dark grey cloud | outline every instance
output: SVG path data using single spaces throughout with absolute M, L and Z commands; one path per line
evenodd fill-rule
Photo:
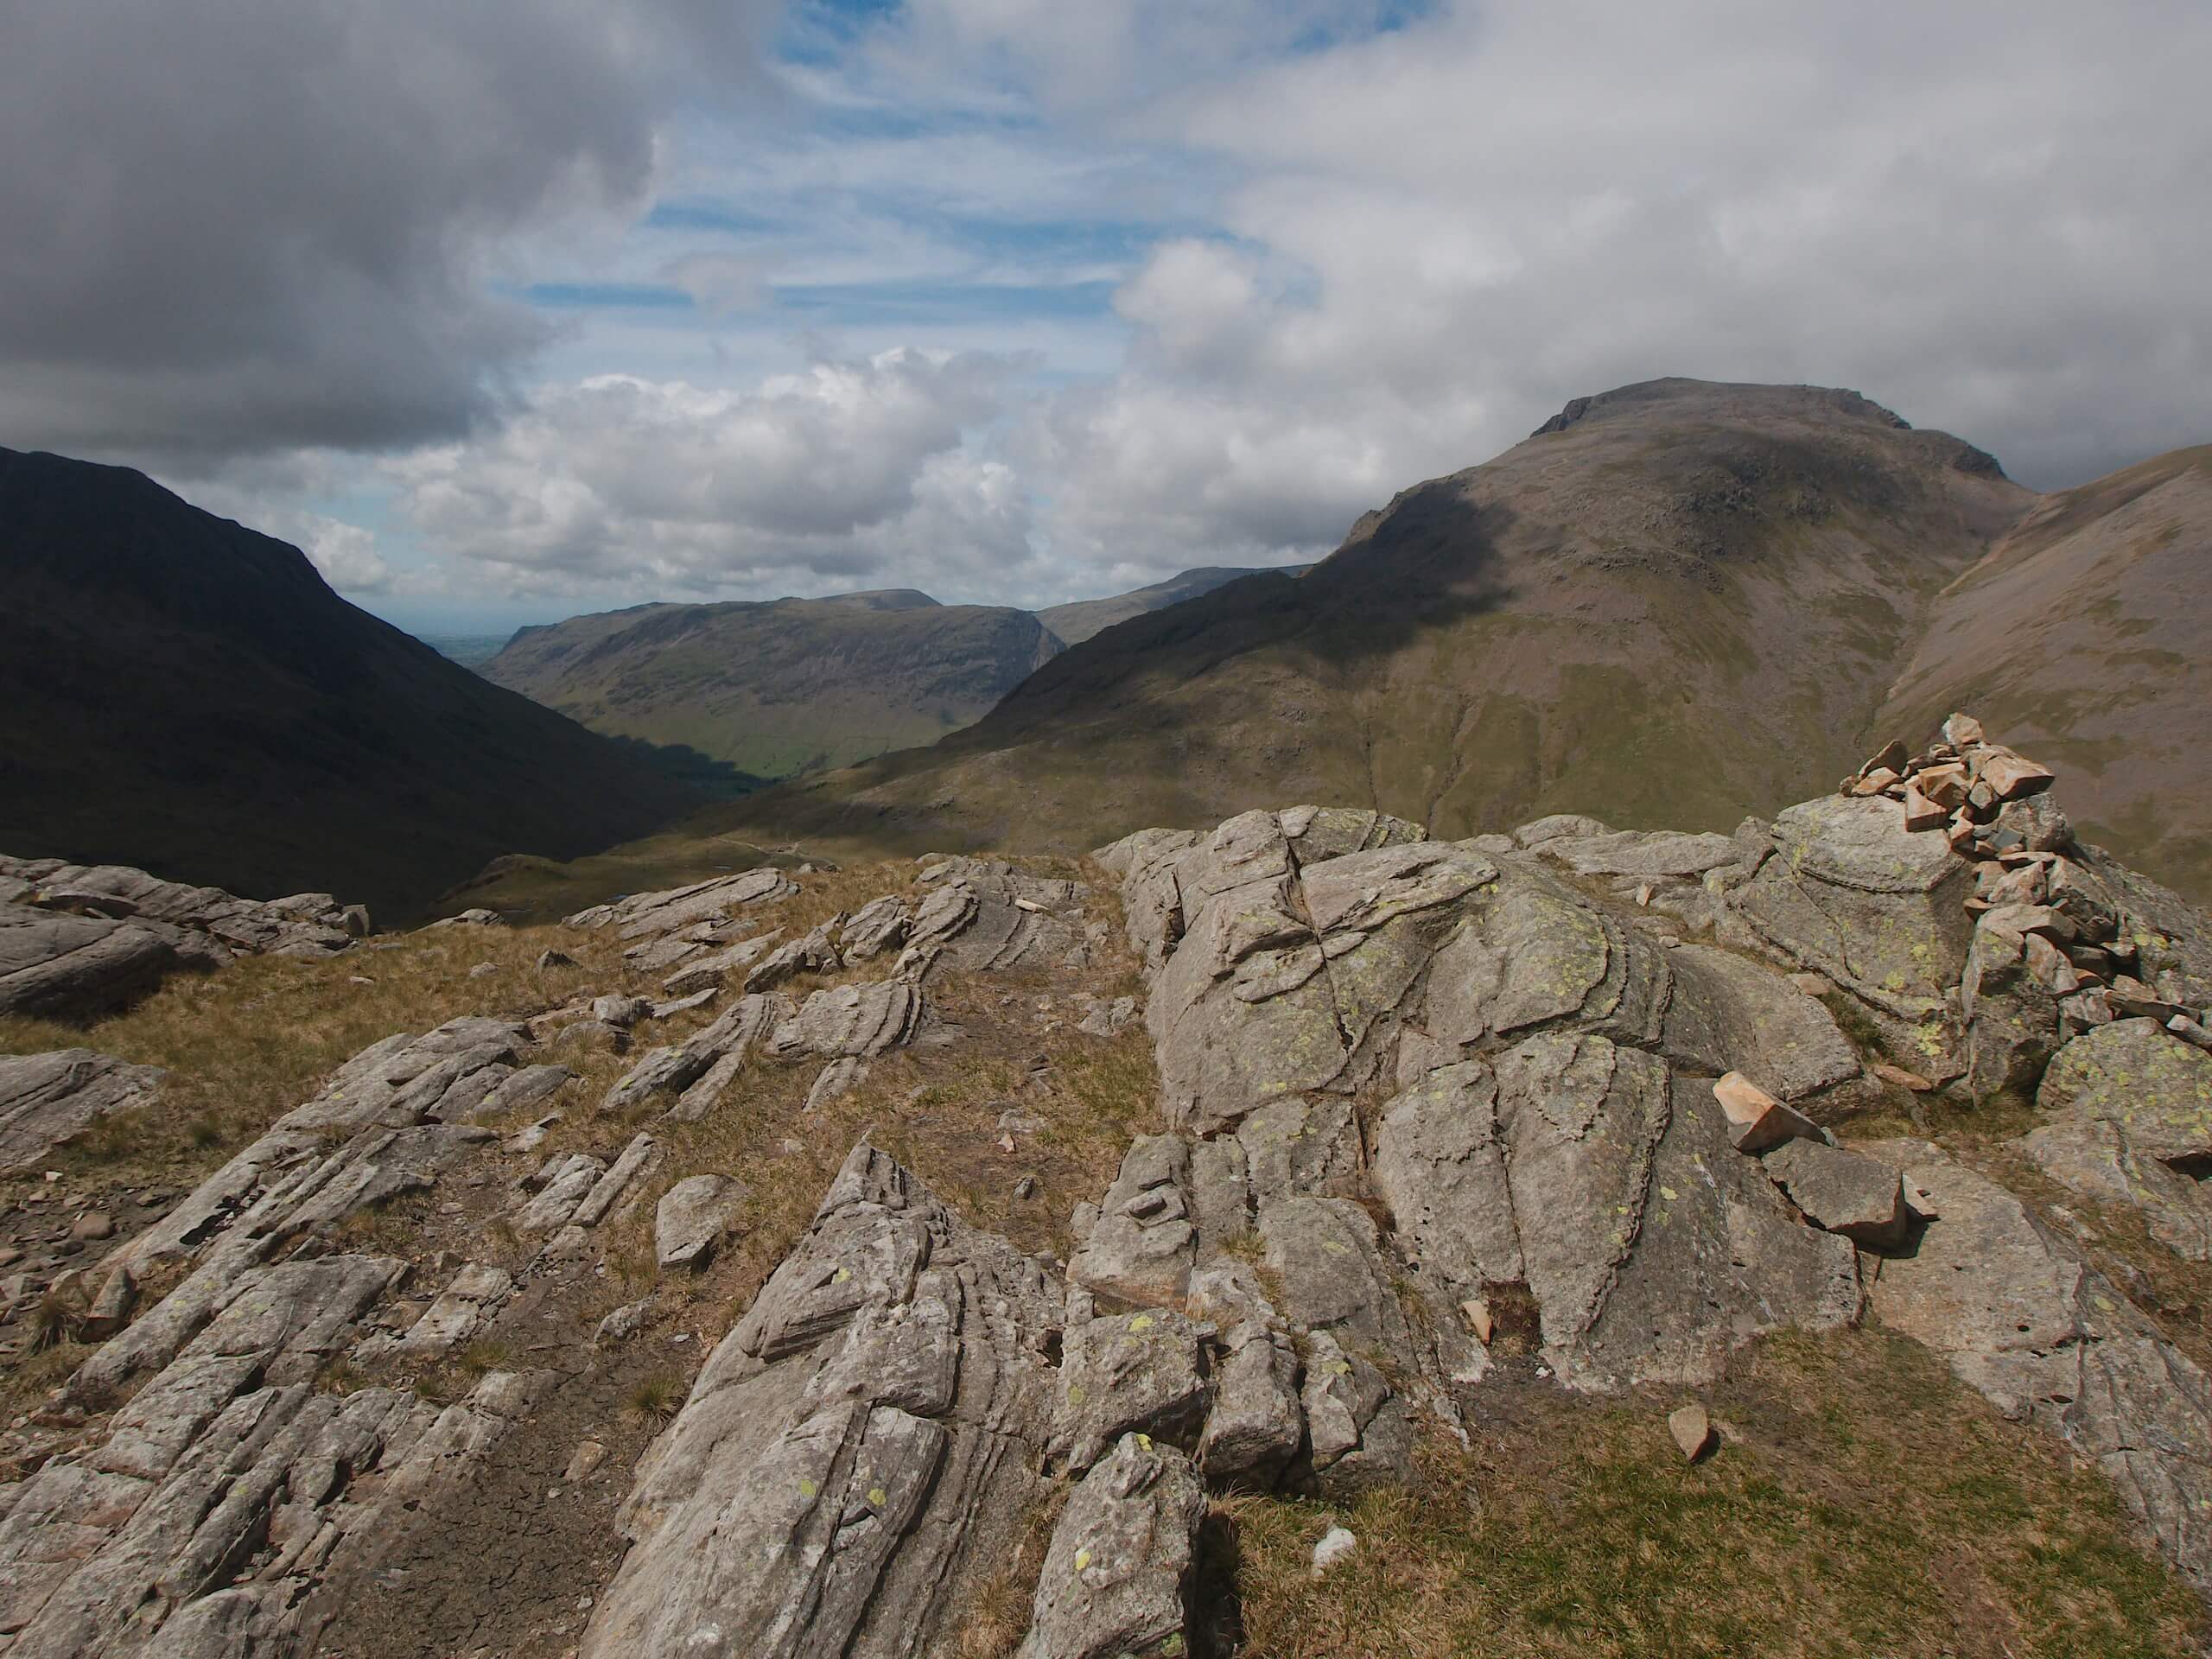
M 651 179 L 658 120 L 693 86 L 746 95 L 767 0 L 7 0 L 0 13 L 0 440 L 163 458 L 182 469 L 293 445 L 388 448 L 459 432 L 486 410 L 546 334 L 539 319 L 496 295 L 500 258 L 548 225 L 634 205 Z

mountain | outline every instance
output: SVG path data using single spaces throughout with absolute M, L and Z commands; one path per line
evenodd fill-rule
M 2212 890 L 2212 626 L 2205 594 L 2212 567 L 2212 445 L 2171 453 L 2040 501 L 1992 551 L 1936 598 L 1929 626 L 1879 716 L 1885 730 L 1923 731 L 1949 709 L 1972 707 L 2068 769 L 2067 802 L 2085 834 L 2201 899 Z
M 0 851 L 142 866 L 157 874 L 267 898 L 308 889 L 334 892 L 382 912 L 413 911 L 503 853 L 572 857 L 643 834 L 696 802 L 656 771 L 566 719 L 484 680 L 335 595 L 299 550 L 191 506 L 139 473 L 41 453 L 0 453 L 0 697 L 9 731 L 0 752 Z
M 1857 759 L 1945 589 L 1982 562 L 2039 499 L 1966 442 L 1923 430 L 1852 391 L 1667 379 L 1576 400 L 1524 442 L 1491 462 L 1416 486 L 1359 520 L 1339 550 L 1300 579 L 1261 574 L 1108 630 L 1050 662 L 977 725 L 934 747 L 786 785 L 726 810 L 730 826 L 759 839 L 804 835 L 891 848 L 950 844 L 1065 851 L 1146 823 L 1200 824 L 1265 802 L 1297 798 L 1374 807 L 1455 836 L 1560 810 L 1619 812 L 1628 821 L 1725 830 L 1760 804 L 1828 785 Z
M 523 629 L 480 671 L 493 681 L 567 714 L 601 733 L 685 750 L 766 779 L 852 763 L 891 749 L 925 743 L 975 721 L 1062 645 L 1031 613 L 998 607 L 946 606 L 910 589 L 822 598 L 706 604 L 652 604 Z
M 1117 623 L 1204 595 L 1237 580 L 1262 573 L 1263 568 L 1210 567 L 1190 569 L 1160 582 L 1109 597 L 1054 606 L 1035 613 L 1046 627 L 1070 646 L 1079 644 Z M 1273 573 L 1296 577 L 1311 566 L 1273 568 Z

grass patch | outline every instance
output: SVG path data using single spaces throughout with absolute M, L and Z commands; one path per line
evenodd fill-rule
M 1347 1506 L 1272 1497 L 1226 1499 L 1208 1595 L 1213 1650 L 1294 1659 L 1393 1656 L 1859 1656 L 2110 1659 L 2200 1652 L 2203 1610 L 2177 1576 L 2139 1550 L 2111 1489 L 2042 1435 L 2005 1421 L 1916 1344 L 1876 1331 L 1819 1338 L 1787 1335 L 1750 1350 L 1709 1402 L 1732 1437 L 1707 1462 L 1686 1466 L 1666 1433 L 1662 1400 L 1608 1406 L 1530 1392 L 1510 1402 L 1505 1419 L 1477 1426 L 1471 1452 L 1429 1446 L 1418 1488 L 1372 1493 Z M 1309 1577 L 1312 1547 L 1333 1522 L 1358 1535 L 1357 1553 L 1318 1584 Z
M 557 929 L 467 928 L 424 931 L 316 962 L 268 957 L 241 958 L 209 975 L 176 975 L 134 1007 L 84 1027 L 18 1016 L 0 1017 L 0 1052 L 23 1053 L 81 1046 L 166 1069 L 168 1074 L 152 1104 L 102 1120 L 49 1161 L 74 1179 L 124 1182 L 195 1180 L 290 1108 L 312 1096 L 332 1071 L 369 1045 L 397 1032 L 421 1033 L 462 1014 L 519 1019 L 556 1005 L 588 984 L 600 990 L 623 988 L 626 976 L 614 936 Z M 538 971 L 533 964 L 542 950 L 556 946 L 578 960 L 579 968 Z M 472 979 L 469 968 L 487 961 L 496 971 Z

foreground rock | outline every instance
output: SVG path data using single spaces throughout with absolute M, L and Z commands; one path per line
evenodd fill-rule
M 1930 1197 L 1941 1218 L 1927 1227 L 1916 1250 L 1886 1262 L 1872 1291 L 1873 1311 L 1885 1322 L 1946 1357 L 1955 1374 L 2006 1414 L 2056 1433 L 2099 1466 L 2159 1546 L 2202 1592 L 2212 1589 L 2212 1380 L 2176 1349 L 2113 1283 L 2088 1266 L 2077 1249 L 2034 1217 L 2019 1199 L 1925 1142 L 1894 1141 L 1866 1147 Z
M 1500 1286 L 1524 1286 L 1539 1307 L 1544 1359 L 1576 1388 L 1710 1378 L 1735 1344 L 1777 1324 L 1827 1329 L 1855 1318 L 1859 1299 L 1852 1245 L 1803 1228 L 1762 1169 L 1733 1147 L 1710 1079 L 1738 1068 L 1813 1111 L 1858 1076 L 1857 1059 L 1825 1009 L 1758 967 L 1711 949 L 1664 945 L 1521 856 L 1417 841 L 1415 829 L 1361 812 L 1304 810 L 1243 815 L 1205 838 L 1147 831 L 1099 855 L 1122 879 L 1134 944 L 1157 966 L 1148 1011 L 1175 1135 L 1139 1143 L 1084 1238 L 1071 1273 L 1077 1282 L 1128 1301 L 1172 1301 L 1240 1233 L 1259 1232 L 1294 1327 L 1397 1353 L 1440 1383 L 1476 1382 L 1490 1368 L 1486 1342 L 1467 1330 L 1459 1306 Z M 1383 1237 L 1360 1205 L 1353 1096 L 1380 1092 L 1370 1179 L 1397 1226 Z M 1433 1338 L 1416 1339 L 1389 1287 L 1404 1268 L 1428 1308 Z M 1353 1422 L 1388 1426 L 1392 1417 L 1363 1385 L 1342 1406 Z
M 275 954 L 315 958 L 344 950 L 369 929 L 368 913 L 359 906 L 341 906 L 328 894 L 309 893 L 266 902 L 241 899 L 219 889 L 166 881 L 125 866 L 74 866 L 58 860 L 22 860 L 0 855 L 0 1013 L 19 1012 L 60 1019 L 79 1020 L 126 1003 L 153 988 L 165 974 L 180 967 L 213 968 L 238 955 Z
M 1129 1434 L 1077 1485 L 1055 1529 L 1040 1576 L 1028 1635 L 1018 1659 L 1107 1659 L 1124 1654 L 1173 1654 L 1187 1651 L 1187 1601 L 1199 1527 L 1208 1507 L 1205 1491 L 1185 1457 L 1141 1435 Z
M 1040 1467 L 1052 1408 L 1049 1339 L 1063 1320 L 1059 1287 L 1033 1262 L 962 1223 L 887 1157 L 864 1145 L 855 1149 L 804 1238 L 703 1368 L 681 1413 L 645 1459 L 620 1521 L 632 1550 L 594 1611 L 581 1649 L 584 1656 L 912 1655 L 946 1650 L 953 1643 L 964 1599 L 1010 1551 L 1026 1512 L 1044 1493 Z

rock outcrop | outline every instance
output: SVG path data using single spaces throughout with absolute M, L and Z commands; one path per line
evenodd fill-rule
M 2146 1535 L 2212 1599 L 2212 1382 L 2049 1192 L 2133 1211 L 2177 1258 L 2212 1260 L 2212 1057 L 2190 1039 L 2212 984 L 2212 922 L 2066 836 L 2033 766 L 1954 724 L 1964 806 L 1937 812 L 1949 759 L 1887 753 L 1832 798 L 1721 836 L 1648 835 L 1564 817 L 1454 843 L 1375 811 L 1307 808 L 1243 813 L 1209 832 L 1145 830 L 1096 855 L 1119 886 L 1126 954 L 1095 889 L 997 860 L 935 858 L 845 916 L 790 922 L 791 878 L 759 871 L 582 912 L 572 925 L 619 929 L 638 975 L 711 967 L 690 1007 L 590 988 L 526 1024 L 473 1018 L 376 1044 L 77 1281 L 91 1355 L 8 1451 L 28 1477 L 0 1490 L 0 1636 L 12 1655 L 301 1653 L 359 1613 L 359 1594 L 474 1481 L 518 1466 L 497 1503 L 599 1481 L 622 1544 L 556 1629 L 585 1656 L 947 1652 L 982 1606 L 1027 1608 L 1026 1659 L 1187 1651 L 1210 1492 L 1359 1493 L 1418 1480 L 1422 1435 L 1497 1430 L 1499 1400 L 1705 1385 L 1762 1332 L 1831 1331 L 1869 1316 L 1928 1346 L 2005 1414 L 2062 1437 L 2106 1473 Z M 790 1146 L 877 1110 L 885 1071 L 922 1076 L 992 1007 L 1107 1044 L 1133 967 L 1160 1083 L 1157 1119 L 1075 1203 L 1065 1262 L 979 1226 L 866 1136 L 851 1147 L 802 1235 L 771 1267 L 758 1228 L 774 1182 L 726 1131 L 777 1099 Z M 603 1420 L 543 1421 L 694 1341 L 693 1314 L 749 1255 L 767 1276 L 677 1396 L 643 1391 L 658 1431 L 613 1463 Z M 0 1063 L 25 1126 L 86 1121 L 154 1080 L 81 1053 Z M 2010 1145 L 1852 1137 L 1866 1113 L 1962 1108 L 2001 1086 L 2036 1122 Z M 581 1110 L 541 1046 L 583 1024 L 640 1033 L 627 1071 Z M 780 936 L 794 948 L 781 983 L 746 992 L 728 951 Z M 386 1221 L 408 1204 L 454 1247 L 395 1255 Z M 1726 1427 L 1692 1402 L 1670 1420 L 1683 1457 L 1706 1457 Z M 1007 1575 L 1058 1501 L 1035 1585 Z M 995 1098 L 1001 1153 L 1039 1127 Z M 905 1096 L 918 1132 L 931 1126 L 927 1081 Z
M 1013 1540 L 1021 1516 L 1045 1491 L 1039 1469 L 1052 1408 L 1050 1338 L 1062 1323 L 1061 1292 L 1053 1276 L 997 1239 L 969 1229 L 889 1159 L 865 1145 L 855 1149 L 804 1238 L 703 1368 L 683 1408 L 643 1465 L 620 1521 L 632 1549 L 594 1611 L 581 1650 L 587 1659 L 634 1656 L 913 1655 L 940 1651 L 957 1628 L 959 1595 Z
M 238 955 L 275 954 L 314 958 L 345 950 L 370 929 L 367 912 L 359 906 L 341 906 L 328 893 L 305 893 L 270 901 L 243 899 L 219 889 L 167 881 L 124 866 L 78 867 L 56 859 L 0 858 L 0 1014 L 18 1012 L 60 1019 L 80 1019 L 130 1002 L 178 967 L 214 968 Z
M 0 1056 L 0 1174 L 16 1173 L 41 1166 L 52 1149 L 84 1132 L 104 1116 L 141 1109 L 154 1101 L 162 1074 L 159 1068 L 130 1065 L 89 1050 L 74 1049 L 20 1056 Z

